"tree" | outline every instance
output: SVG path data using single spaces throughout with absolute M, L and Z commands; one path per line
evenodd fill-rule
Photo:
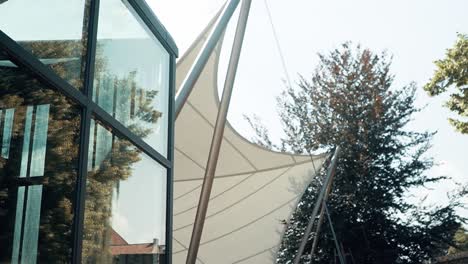
M 453 47 L 447 50 L 445 59 L 434 61 L 437 68 L 432 78 L 423 88 L 432 96 L 438 95 L 447 91 L 452 86 L 454 91 L 450 96 L 450 98 L 446 105 L 449 109 L 463 118 L 468 118 L 468 35 L 464 34 L 458 34 L 458 38 Z M 466 121 L 449 118 L 449 122 L 461 133 L 468 134 L 468 121 Z
M 426 176 L 425 171 L 432 166 L 432 161 L 424 156 L 433 133 L 409 131 L 404 128 L 418 110 L 414 106 L 416 86 L 412 83 L 398 90 L 391 87 L 394 77 L 390 72 L 391 62 L 386 54 L 376 54 L 359 46 L 355 48 L 348 42 L 328 54 L 319 54 L 319 64 L 309 80 L 301 76 L 298 87 L 288 87 L 279 99 L 280 111 L 286 137 L 282 142 L 282 148 L 298 153 L 309 153 L 326 150 L 338 145 L 342 149 L 337 168 L 333 188 L 328 203 L 338 238 L 350 260 L 351 254 L 354 263 L 421 263 L 446 253 L 454 234 L 460 226 L 460 219 L 453 210 L 461 203 L 455 198 L 448 206 L 430 207 L 419 207 L 408 202 L 405 197 L 409 189 L 442 179 Z M 320 184 L 314 181 L 307 189 L 285 232 L 277 260 L 278 263 L 292 263 L 312 210 Z M 333 263 L 334 244 L 326 222 L 314 259 L 318 263 Z M 261 139 L 266 143 L 264 130 L 256 128 Z M 303 263 L 308 263 L 310 256 L 305 254 L 302 259 Z M 309 253 L 311 240 L 305 250 Z

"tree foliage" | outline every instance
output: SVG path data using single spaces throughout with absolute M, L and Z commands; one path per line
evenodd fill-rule
M 452 87 L 453 92 L 450 96 L 450 98 L 446 105 L 449 109 L 459 115 L 463 119 L 461 120 L 449 118 L 449 122 L 461 133 L 468 134 L 468 121 L 465 120 L 468 116 L 468 35 L 459 33 L 458 38 L 453 47 L 447 50 L 445 58 L 434 62 L 437 68 L 432 78 L 423 88 L 432 96 L 434 96 L 445 92 Z
M 0 84 L 2 88 L 0 95 L 0 109 L 15 109 L 14 120 L 12 128 L 10 154 L 8 158 L 0 157 L 0 209 L 2 213 L 0 219 L 0 242 L 4 247 L 0 254 L 0 262 L 10 262 L 14 227 L 22 220 L 14 219 L 17 206 L 17 198 L 18 186 L 29 186 L 34 182 L 22 181 L 18 179 L 24 158 L 23 147 L 26 113 L 27 106 L 50 105 L 50 110 L 48 124 L 48 136 L 46 152 L 46 159 L 43 177 L 40 177 L 43 188 L 39 234 L 38 261 L 42 263 L 66 263 L 71 255 L 71 243 L 75 186 L 77 177 L 80 115 L 80 109 L 70 100 L 56 91 L 47 88 L 29 73 L 23 69 L 13 67 L 0 69 Z
M 310 153 L 340 146 L 342 150 L 328 204 L 338 238 L 350 263 L 420 263 L 446 253 L 454 234 L 460 226 L 460 220 L 453 209 L 459 205 L 458 196 L 449 206 L 423 207 L 410 203 L 405 199 L 409 189 L 442 179 L 428 177 L 424 172 L 432 166 L 432 161 L 424 156 L 433 133 L 409 131 L 405 127 L 418 110 L 414 106 L 416 86 L 412 83 L 399 89 L 392 88 L 394 77 L 390 72 L 391 61 L 385 53 L 377 54 L 366 49 L 346 43 L 327 54 L 319 54 L 319 64 L 309 79 L 301 76 L 297 87 L 288 87 L 279 99 L 280 111 L 286 137 L 283 141 L 284 149 L 300 153 Z M 281 248 L 277 257 L 277 263 L 292 263 L 312 210 L 320 183 L 314 182 L 308 188 L 286 228 Z M 325 222 L 314 260 L 318 263 L 333 263 L 335 254 L 334 243 Z M 301 261 L 308 264 L 311 238 Z M 266 137 L 260 133 L 261 139 Z

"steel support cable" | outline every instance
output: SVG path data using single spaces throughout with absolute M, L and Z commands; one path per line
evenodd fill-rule
M 218 240 L 224 237 L 228 236 L 241 230 L 259 221 L 272 214 L 288 205 L 292 202 L 298 199 L 299 196 L 295 196 L 295 197 L 273 209 L 261 216 L 237 228 L 229 232 L 211 239 L 206 241 L 200 244 L 203 245 L 208 244 Z
M 193 88 L 205 66 L 208 60 L 224 32 L 229 21 L 234 12 L 239 4 L 240 0 L 230 0 L 224 7 L 222 12 L 216 21 L 216 25 L 209 35 L 196 59 L 194 63 L 191 67 L 188 74 L 183 81 L 177 93 L 175 101 L 175 118 L 177 119 Z
M 202 170 L 204 171 L 206 168 L 202 165 L 196 161 L 186 153 L 178 147 L 175 147 L 176 151 L 189 160 Z
M 258 169 L 249 158 L 245 156 L 245 154 L 240 151 L 235 145 L 235 144 L 231 142 L 228 138 L 223 135 L 223 140 L 233 148 L 238 154 L 244 158 L 247 163 L 255 170 L 257 170 Z M 190 107 L 210 126 L 214 129 L 215 127 L 203 114 L 202 112 L 189 101 L 187 101 L 186 104 Z M 226 124 L 226 126 L 228 122 L 227 120 Z M 217 68 L 216 71 L 217 73 Z
M 321 230 L 322 225 L 324 221 L 325 208 L 322 204 L 322 206 L 316 229 L 310 253 L 310 264 L 314 263 L 313 262 L 313 257 L 318 244 L 318 241 Z
M 231 208 L 245 200 L 254 195 L 271 184 L 279 178 L 286 174 L 289 170 L 293 168 L 294 167 L 290 167 L 277 176 L 264 184 L 252 192 L 248 194 L 234 202 L 227 206 L 209 215 L 207 215 L 205 219 L 207 219 L 215 216 Z M 193 225 L 193 223 L 173 229 L 176 231 L 189 227 Z
M 325 208 L 324 207 L 325 201 L 324 201 L 320 212 L 318 221 L 315 233 L 314 232 L 314 237 L 310 253 L 310 264 L 314 263 L 313 262 L 313 256 L 315 252 L 316 246 L 317 248 L 319 236 L 324 219 Z M 318 177 L 317 177 L 318 180 L 320 184 L 320 181 Z M 310 155 L 310 152 L 309 153 Z M 315 170 L 315 167 L 314 168 Z
M 182 198 L 200 188 L 201 188 L 202 184 L 201 184 L 197 185 L 197 186 L 174 198 L 174 202 L 175 201 L 179 199 Z M 175 213 L 174 215 L 176 215 Z
M 237 228 L 218 236 L 208 240 L 200 244 L 201 245 L 205 245 L 213 242 L 228 236 L 252 225 L 270 215 L 283 208 L 288 205 L 295 200 L 300 196 L 295 196 L 295 197 L 286 202 L 271 210 L 259 217 Z M 181 250 L 177 251 L 172 254 L 177 254 L 185 251 L 187 250 Z
M 186 250 L 188 250 L 187 246 L 185 245 L 181 242 L 174 237 L 176 236 L 171 237 L 174 238 L 172 239 Z M 197 255 L 197 259 L 200 263 L 205 264 L 204 260 L 203 262 Z
M 220 178 L 235 177 L 241 176 L 243 175 L 253 173 L 258 173 L 263 172 L 285 168 L 298 165 L 302 165 L 310 162 L 307 160 L 295 163 L 291 163 L 268 168 L 249 171 L 242 172 L 236 173 L 232 173 L 226 174 L 216 175 L 216 178 L 222 179 Z M 192 179 L 179 180 L 175 182 L 179 182 L 196 181 L 199 181 L 203 179 L 201 178 L 194 178 Z M 320 157 L 316 159 L 320 159 L 322 157 Z
M 300 165 L 308 162 L 310 161 L 305 161 L 299 162 L 295 161 L 292 163 L 279 166 L 261 169 L 257 168 L 253 165 L 253 162 L 248 159 L 243 153 L 236 148 L 235 148 L 233 143 L 225 137 L 223 137 L 224 142 L 225 141 L 236 150 L 236 152 L 244 158 L 254 169 L 255 170 L 223 175 L 216 175 L 217 178 L 236 176 L 251 173 L 259 172 L 263 172 L 269 170 L 277 169 L 291 166 L 296 165 Z M 206 118 L 198 109 L 189 102 L 187 102 L 187 105 L 193 109 L 204 121 L 212 127 L 214 128 L 214 125 L 208 120 Z M 185 156 L 190 160 L 196 165 L 204 170 L 205 170 L 204 166 L 202 166 L 191 158 L 185 153 L 183 151 L 176 147 L 176 148 L 181 154 Z M 199 179 L 189 179 L 187 180 L 182 180 L 180 181 L 201 180 Z M 312 165 L 314 166 L 314 171 L 316 171 L 314 162 Z M 309 158 L 310 156 L 313 162 L 314 160 L 309 153 Z M 319 159 L 320 157 L 316 158 Z
M 200 245 L 204 245 L 220 239 L 238 231 L 251 225 L 259 221 L 265 217 L 284 207 L 286 205 L 299 198 L 301 196 L 299 195 L 294 197 L 290 200 L 285 203 L 284 203 L 263 215 L 257 218 L 252 221 L 247 223 L 242 226 L 228 232 L 224 234 L 204 242 Z M 247 199 L 248 197 L 241 198 L 243 199 L 237 201 L 226 208 L 223 209 L 211 215 L 207 216 L 207 218 L 211 217 L 224 211 L 228 209 L 236 204 L 241 202 L 243 200 Z M 275 181 L 275 180 L 283 175 L 293 167 L 293 166 L 289 165 L 290 167 L 289 168 L 266 185 L 271 184 L 271 182 Z M 174 230 L 174 231 L 178 231 L 182 229 L 190 226 L 194 224 L 192 222 L 192 224 L 185 226 L 180 227 Z M 181 250 L 176 252 L 174 252 L 174 254 L 178 254 L 186 251 L 186 248 L 185 250 Z M 236 262 L 233 263 L 238 263 L 248 259 L 243 259 Z M 301 163 L 305 165 L 306 162 Z M 278 168 L 282 168 L 284 166 L 282 166 Z M 251 196 L 253 194 L 251 194 L 247 196 Z M 257 255 L 261 254 L 261 251 L 259 254 L 255 254 Z M 253 193 L 260 191 L 258 190 Z
M 277 210 L 281 209 L 283 207 L 287 204 L 296 199 L 300 197 L 298 196 L 297 196 L 290 200 L 285 204 L 283 204 L 273 210 L 262 216 L 258 218 L 253 221 L 246 224 L 240 227 L 222 235 L 205 242 L 200 244 L 203 245 L 209 243 L 222 238 L 238 231 L 244 228 L 249 226 L 254 223 L 269 215 Z M 253 195 L 285 174 L 290 170 L 293 166 L 292 166 L 270 181 L 262 186 L 260 188 L 230 205 L 212 214 L 207 216 L 206 219 L 210 218 L 223 212 L 227 210 L 246 199 L 251 196 Z M 175 229 L 174 231 L 178 231 L 185 228 L 189 227 L 193 225 L 193 222 L 192 224 L 186 225 Z M 175 254 L 177 254 L 185 251 L 188 249 L 184 249 L 174 253 Z M 233 263 L 238 263 L 243 261 L 247 259 L 243 259 Z M 259 253 L 255 255 L 255 256 L 261 254 L 262 252 Z
M 301 165 L 306 163 L 308 162 L 301 162 L 299 163 L 287 164 L 283 166 L 270 168 L 248 172 L 247 173 L 243 172 L 237 175 L 218 176 L 217 179 L 225 178 L 228 176 L 238 176 L 251 174 L 249 176 L 238 182 L 234 184 L 233 188 L 249 178 L 253 176 L 257 173 L 259 173 L 271 170 L 275 170 L 290 167 L 290 166 Z M 198 185 L 192 189 L 176 197 L 174 200 L 177 200 L 195 191 L 201 187 L 201 184 Z M 314 168 L 314 172 L 315 170 L 315 163 L 314 165 L 315 160 L 312 159 L 312 164 Z M 175 213 L 176 216 L 180 213 Z M 228 190 L 226 190 L 222 192 L 224 193 Z M 218 196 L 220 195 L 213 197 L 214 198 Z
M 267 0 L 264 0 L 264 2 L 269 20 L 272 30 L 275 41 L 279 54 L 283 68 L 284 71 L 286 76 L 286 80 L 288 84 L 289 87 L 292 87 L 291 82 L 287 68 L 284 55 L 281 48 L 278 36 L 273 20 L 270 9 L 268 5 Z
M 227 192 L 233 189 L 247 180 L 252 177 L 256 173 L 252 174 L 251 174 L 239 181 L 230 186 L 221 192 L 217 194 L 212 197 L 210 197 L 210 201 L 211 201 L 222 195 Z M 196 208 L 198 206 L 196 205 L 183 210 L 173 214 L 175 215 L 173 216 L 177 216 L 184 213 Z M 199 187 L 202 185 L 198 186 Z M 207 217 L 209 217 L 208 215 Z
M 272 250 L 276 248 L 276 246 L 272 247 L 270 247 L 268 248 L 255 253 L 241 259 L 239 259 L 231 263 L 231 264 L 235 264 L 243 262 L 259 255 L 263 254 Z
M 209 201 L 221 146 L 223 141 L 223 137 L 227 119 L 227 115 L 237 70 L 246 29 L 247 22 L 249 15 L 251 0 L 243 0 L 240 12 L 230 57 L 223 91 L 213 134 L 204 178 L 199 200 L 199 205 L 196 214 L 188 252 L 186 260 L 186 264 L 195 264 L 199 248 Z
M 304 250 L 312 229 L 314 221 L 317 215 L 321 205 L 323 201 L 327 199 L 329 186 L 333 182 L 333 178 L 335 173 L 336 165 L 340 150 L 339 145 L 335 149 L 334 154 L 331 160 L 329 167 L 327 171 L 327 175 L 324 182 L 323 181 L 322 187 L 313 208 L 312 215 L 308 224 L 305 231 L 294 260 L 293 264 L 299 264 L 301 257 L 303 254 Z

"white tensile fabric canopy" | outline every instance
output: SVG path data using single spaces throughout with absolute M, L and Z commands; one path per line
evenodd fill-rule
M 227 123 L 224 136 L 199 251 L 197 263 L 206 264 L 245 263 L 259 264 L 273 263 L 285 226 L 283 221 L 288 220 L 304 190 L 320 168 L 328 155 L 308 156 L 274 152 L 249 142 Z M 173 263 L 178 264 L 185 263 L 206 165 L 219 103 L 217 88 L 218 65 L 221 46 L 221 40 L 204 69 L 176 122 L 175 149 L 173 251 Z M 176 88 L 180 85 L 196 58 L 214 24 L 210 24 L 177 63 L 177 70 Z

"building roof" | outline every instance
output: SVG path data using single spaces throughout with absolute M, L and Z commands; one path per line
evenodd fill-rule
M 110 248 L 112 256 L 113 255 L 125 255 L 146 254 L 154 254 L 158 253 L 154 251 L 153 243 L 145 243 L 141 244 L 124 245 L 116 246 L 111 246 Z
M 128 245 L 127 241 L 119 234 L 113 229 L 111 227 L 111 246 L 118 245 Z
M 318 155 L 300 155 L 271 151 L 250 142 L 238 133 L 231 125 L 227 124 L 225 130 L 210 201 L 200 246 L 198 263 L 212 264 L 235 263 L 250 263 L 255 264 L 272 263 L 284 231 L 284 220 L 288 220 L 304 191 L 321 167 L 328 154 Z M 205 67 L 177 120 L 175 126 L 174 216 L 173 233 L 173 263 L 184 263 L 189 245 L 201 187 L 219 105 L 218 86 L 218 66 L 221 48 L 221 40 Z M 212 29 L 211 22 L 177 64 L 176 87 L 180 87 L 181 83 L 187 74 Z
M 162 248 L 158 244 L 156 239 L 151 243 L 130 244 L 119 234 L 113 229 L 111 229 L 111 243 L 110 250 L 112 255 L 126 255 L 157 254 L 163 252 Z

